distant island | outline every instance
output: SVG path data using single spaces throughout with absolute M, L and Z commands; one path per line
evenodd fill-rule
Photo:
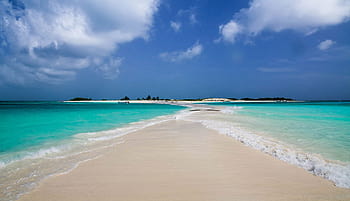
M 78 97 L 74 98 L 69 100 L 70 101 L 90 101 L 93 99 L 89 98 Z
M 273 97 L 253 98 L 239 98 L 241 99 L 233 98 L 197 98 L 177 99 L 165 99 L 157 97 L 151 97 L 149 94 L 147 97 L 143 98 L 138 98 L 133 100 L 128 97 L 129 96 L 124 96 L 123 98 L 111 100 L 105 99 L 98 100 L 94 100 L 90 98 L 79 97 L 73 98 L 67 101 L 120 101 L 169 101 L 178 101 L 205 102 L 227 102 L 248 101 L 268 101 L 279 102 L 296 101 L 295 99 L 282 97 Z

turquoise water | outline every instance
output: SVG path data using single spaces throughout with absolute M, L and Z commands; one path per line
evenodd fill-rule
M 258 150 L 284 161 L 303 168 L 313 174 L 332 181 L 337 186 L 346 188 L 350 188 L 350 102 L 300 102 L 298 103 L 213 103 L 208 105 L 214 106 L 221 110 L 221 113 L 207 113 L 205 116 L 201 115 L 193 118 L 209 128 L 214 129 L 221 133 L 232 137 L 244 144 Z
M 213 103 L 208 105 L 218 108 L 221 112 L 192 112 L 181 106 L 158 104 L 128 104 L 106 103 L 74 103 L 52 102 L 0 102 L 0 200 L 16 200 L 20 195 L 33 189 L 40 181 L 48 176 L 59 174 L 72 170 L 80 162 L 101 156 L 116 145 L 124 142 L 123 135 L 154 124 L 174 118 L 199 122 L 208 127 L 235 138 L 246 145 L 264 152 L 282 160 L 301 167 L 315 174 L 330 180 L 340 187 L 350 188 L 350 102 L 271 103 Z
M 121 143 L 124 143 L 123 135 L 166 120 L 173 119 L 173 115 L 186 107 L 172 105 L 160 104 L 137 104 L 99 103 L 75 103 L 53 102 L 0 102 L 0 200 L 17 200 L 22 194 L 31 190 L 43 179 L 49 176 L 60 174 L 71 171 L 80 163 L 101 156 L 109 150 Z
M 307 152 L 318 154 L 327 159 L 332 160 L 336 160 L 344 162 L 350 162 L 350 102 L 306 102 L 304 103 L 244 103 L 232 104 L 223 103 L 215 105 L 228 106 L 237 106 L 241 108 L 237 110 L 231 115 L 236 124 L 260 134 L 266 135 L 287 143 L 295 148 L 299 148 Z
M 95 132 L 115 128 L 129 123 L 153 118 L 157 116 L 171 114 L 184 108 L 183 107 L 171 105 L 159 104 L 129 104 L 107 103 L 75 103 L 53 102 L 0 102 L 0 154 L 4 153 L 20 151 L 52 141 L 57 141 L 68 138 L 75 134 L 89 132 Z

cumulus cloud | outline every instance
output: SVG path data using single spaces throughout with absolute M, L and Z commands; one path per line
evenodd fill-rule
M 250 36 L 254 36 L 265 30 L 269 31 L 278 32 L 285 30 L 292 30 L 302 32 L 306 34 L 311 34 L 324 27 L 339 24 L 349 20 L 350 16 L 350 1 L 346 0 L 279 0 L 280 1 L 272 0 L 251 0 L 249 8 L 242 9 L 234 15 L 233 19 L 219 27 L 220 33 L 223 40 L 231 42 L 234 42 L 238 34 L 245 34 Z M 227 27 L 227 32 L 222 31 Z M 241 27 L 238 30 L 233 27 Z
M 138 38 L 147 39 L 149 30 L 152 26 L 153 16 L 158 7 L 158 0 L 141 0 L 135 1 L 113 0 L 74 0 L 29 1 L 13 0 L 2 0 L 0 4 L 0 78 L 9 82 L 22 83 L 30 81 L 58 82 L 68 79 L 73 79 L 77 71 L 84 68 L 96 68 L 107 79 L 115 78 L 118 73 L 118 67 L 122 60 L 114 55 L 119 44 L 126 43 Z
M 160 57 L 166 61 L 175 62 L 181 61 L 184 60 L 191 59 L 201 54 L 203 50 L 203 46 L 197 42 L 194 45 L 183 51 L 165 52 L 160 54 Z
M 171 21 L 170 24 L 171 28 L 176 32 L 178 32 L 180 29 L 182 24 L 179 22 Z
M 322 50 L 326 50 L 330 48 L 331 46 L 335 44 L 335 41 L 329 40 L 324 40 L 326 41 L 322 41 L 318 46 L 319 49 Z
M 234 43 L 236 39 L 236 36 L 242 31 L 242 27 L 239 24 L 232 20 L 228 23 L 224 25 L 219 26 L 219 31 L 222 36 L 222 39 L 229 42 Z

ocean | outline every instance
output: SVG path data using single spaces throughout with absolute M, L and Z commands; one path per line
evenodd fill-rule
M 233 137 L 246 145 L 271 155 L 287 162 L 301 167 L 314 174 L 325 178 L 334 182 L 337 186 L 341 187 L 350 188 L 350 102 L 305 102 L 285 103 L 210 103 L 207 105 L 220 109 L 221 113 L 209 112 L 204 115 L 192 115 L 186 118 L 190 120 L 200 122 L 209 128 L 214 129 L 223 134 Z
M 41 102 L 0 102 L 0 200 L 14 200 L 37 185 L 39 181 L 51 175 L 60 174 L 69 171 L 75 167 L 80 163 L 100 156 L 106 149 L 119 143 L 123 143 L 122 135 L 165 120 L 171 119 L 173 114 L 183 109 L 185 107 L 165 104 L 146 104 L 90 103 Z
M 37 102 L 0 102 L 0 200 L 15 200 L 21 195 L 33 189 L 40 181 L 49 176 L 66 173 L 75 168 L 79 163 L 99 157 L 110 148 L 124 142 L 123 135 L 164 121 L 175 119 L 199 122 L 208 128 L 216 130 L 220 133 L 234 138 L 247 146 L 261 151 L 279 159 L 303 168 L 311 173 L 332 181 L 336 186 L 350 188 L 350 102 L 309 102 L 287 103 L 223 103 L 189 104 L 185 106 L 162 104 L 147 104 L 89 103 Z M 202 110 L 206 108 L 217 109 L 219 111 L 199 111 L 194 108 Z

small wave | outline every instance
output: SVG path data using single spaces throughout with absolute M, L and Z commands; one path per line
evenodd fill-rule
M 303 152 L 292 149 L 280 142 L 250 133 L 246 131 L 235 127 L 229 124 L 231 123 L 226 123 L 215 121 L 201 121 L 201 123 L 207 127 L 218 131 L 222 134 L 230 136 L 248 146 L 273 156 L 279 159 L 300 167 L 301 167 L 315 175 L 320 176 L 326 179 L 330 180 L 334 182 L 336 186 L 347 188 L 350 188 L 350 165 L 334 161 L 328 161 L 320 157 L 313 154 Z
M 157 117 L 149 120 L 145 120 L 143 121 L 130 123 L 125 126 L 110 130 L 95 132 L 84 133 L 76 134 L 74 137 L 77 139 L 84 139 L 91 142 L 106 141 L 117 138 L 121 137 L 130 133 L 135 132 L 144 128 L 158 124 L 167 121 L 174 119 L 179 115 L 181 116 L 183 111 L 179 111 L 178 113 L 171 115 L 166 115 Z
M 109 145 L 103 146 L 96 148 L 86 150 L 77 152 L 74 152 L 70 154 L 59 156 L 45 157 L 48 159 L 62 159 L 70 157 L 72 157 L 86 153 L 97 151 L 99 151 L 105 149 L 110 148 L 116 145 L 124 143 L 125 141 L 121 140 L 123 141 L 121 141 L 114 143 L 113 143 Z
M 223 109 L 221 109 L 221 112 L 227 114 L 234 114 L 238 111 L 242 109 L 244 107 L 238 106 L 233 106 L 231 107 L 226 107 Z
M 34 159 L 43 158 L 50 155 L 60 153 L 65 150 L 65 151 L 70 149 L 69 145 L 63 145 L 55 146 L 53 145 L 46 148 L 40 148 L 37 150 L 33 149 L 31 150 L 21 151 L 19 152 L 6 154 L 1 157 L 5 159 L 2 159 L 0 162 L 0 169 L 19 161 L 30 159 Z
M 75 135 L 70 139 L 54 143 L 50 143 L 43 145 L 40 147 L 34 147 L 29 150 L 21 151 L 7 154 L 3 154 L 0 159 L 0 169 L 5 167 L 13 163 L 29 159 L 52 158 L 53 157 L 59 158 L 65 156 L 60 156 L 66 153 L 70 156 L 70 151 L 77 148 L 82 145 L 92 145 L 101 141 L 109 141 L 109 140 L 121 137 L 125 135 L 153 125 L 161 123 L 169 120 L 174 119 L 177 114 L 173 115 L 166 115 L 143 121 L 130 123 L 122 127 L 117 128 L 109 130 L 95 132 L 81 133 Z M 182 113 L 177 113 L 180 115 Z
M 304 152 L 290 147 L 282 142 L 276 140 L 251 133 L 244 129 L 234 125 L 233 123 L 223 120 L 214 120 L 209 117 L 204 118 L 200 115 L 195 116 L 184 116 L 183 120 L 186 120 L 200 123 L 206 127 L 217 131 L 222 134 L 224 134 L 234 138 L 247 146 L 248 146 L 268 154 L 281 160 L 300 167 L 315 175 L 320 176 L 333 182 L 337 187 L 350 188 L 350 164 L 343 163 L 339 161 L 332 161 L 323 159 L 321 156 Z M 231 112 L 242 108 L 234 108 L 225 111 L 225 109 L 221 109 L 222 113 L 228 113 L 233 114 Z
M 183 116 L 184 114 L 180 111 L 174 114 L 161 116 L 152 119 L 130 123 L 122 127 L 104 131 L 76 134 L 69 139 L 49 144 L 43 145 L 45 147 L 34 147 L 29 150 L 13 153 L 11 153 L 0 156 L 0 201 L 3 197 L 6 200 L 16 200 L 22 195 L 31 190 L 42 180 L 50 176 L 55 175 L 64 174 L 71 171 L 81 163 L 98 157 L 106 153 L 106 150 L 116 145 L 125 142 L 120 137 L 147 127 L 171 120 L 176 119 L 178 115 Z

